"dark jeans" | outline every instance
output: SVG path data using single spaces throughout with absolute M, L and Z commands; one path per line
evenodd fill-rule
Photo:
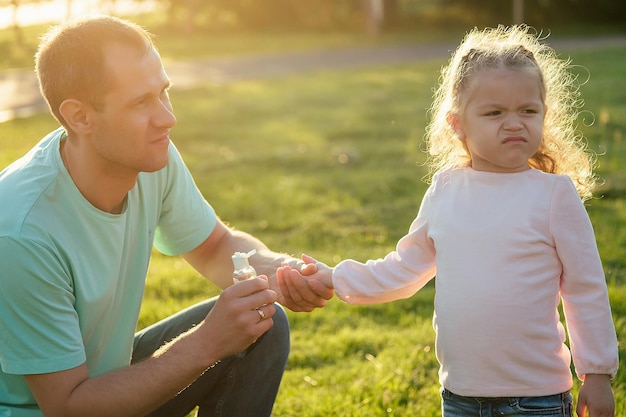
M 239 354 L 222 359 L 220 363 L 208 370 L 188 387 L 160 408 L 148 416 L 155 417 L 184 417 L 196 407 L 199 406 L 198 417 L 217 416 L 250 417 L 270 416 L 283 373 L 285 369 L 290 349 L 289 326 L 285 311 L 276 304 L 276 313 L 273 317 L 274 323 L 273 327 L 248 348 Z M 216 301 L 216 297 L 195 305 L 138 332 L 135 336 L 132 362 L 136 362 L 148 357 L 166 342 L 171 340 L 204 319 Z

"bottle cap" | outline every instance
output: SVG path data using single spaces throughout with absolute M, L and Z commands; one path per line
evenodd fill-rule
M 253 249 L 247 253 L 240 252 L 236 252 L 232 255 L 232 259 L 235 270 L 242 269 L 249 266 L 248 258 L 256 253 L 256 250 Z

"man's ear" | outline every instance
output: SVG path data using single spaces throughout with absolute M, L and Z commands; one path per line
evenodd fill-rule
M 94 121 L 93 118 L 93 108 L 89 105 L 77 99 L 66 99 L 59 105 L 59 111 L 68 126 L 70 130 L 80 134 L 84 134 L 89 132 L 92 130 Z
M 452 128 L 456 135 L 459 140 L 464 140 L 465 136 L 462 129 L 460 125 L 460 121 L 457 113 L 448 113 L 446 117 L 446 120 L 450 127 Z

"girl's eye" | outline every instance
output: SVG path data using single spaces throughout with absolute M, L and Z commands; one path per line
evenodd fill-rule
M 485 113 L 485 116 L 496 116 L 501 114 L 502 113 L 498 110 L 493 110 Z

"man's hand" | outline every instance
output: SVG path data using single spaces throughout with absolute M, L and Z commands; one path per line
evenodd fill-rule
M 266 277 L 262 275 L 258 277 L 240 282 L 225 289 L 221 294 L 214 307 L 209 313 L 202 324 L 206 328 L 206 334 L 210 339 L 211 348 L 219 348 L 220 352 L 214 354 L 220 358 L 241 352 L 272 327 L 273 323 L 272 317 L 275 313 L 275 306 L 272 304 L 278 300 L 276 292 L 270 288 Z

